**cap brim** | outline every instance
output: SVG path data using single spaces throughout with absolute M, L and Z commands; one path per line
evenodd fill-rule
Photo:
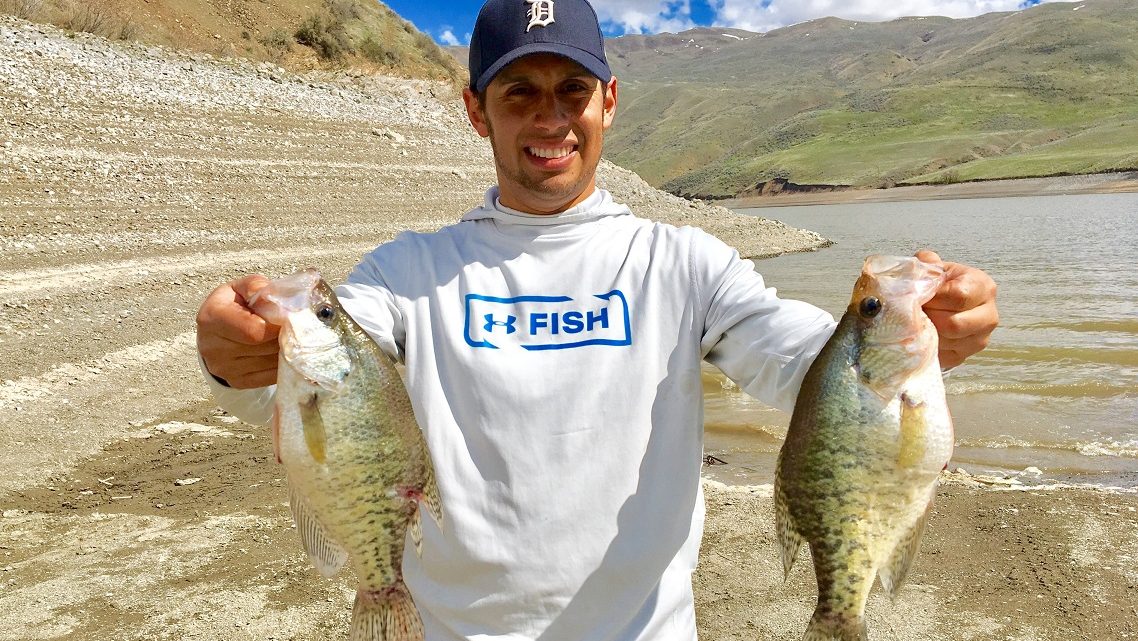
M 525 56 L 540 53 L 550 53 L 562 56 L 578 63 L 593 75 L 603 82 L 607 82 L 613 76 L 606 62 L 599 59 L 591 53 L 575 47 L 558 43 L 532 43 L 513 50 L 500 58 L 492 65 L 483 72 L 476 82 L 472 78 L 472 87 L 478 92 L 483 92 L 496 75 L 508 65 Z

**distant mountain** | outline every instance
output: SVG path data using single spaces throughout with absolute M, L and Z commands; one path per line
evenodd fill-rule
M 620 37 L 606 42 L 610 62 L 621 83 L 617 121 L 607 141 L 606 157 L 671 192 L 689 196 L 723 197 L 760 190 L 767 181 L 868 186 L 1094 172 L 1138 168 L 1138 4 L 1133 0 L 1092 0 L 1082 3 L 1053 3 L 1014 13 L 995 13 L 961 21 L 942 17 L 904 18 L 878 24 L 824 18 L 761 34 L 738 30 L 702 28 L 678 34 Z

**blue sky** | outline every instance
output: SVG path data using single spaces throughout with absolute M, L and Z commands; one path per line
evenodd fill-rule
M 591 0 L 601 19 L 606 35 L 617 36 L 632 33 L 676 32 L 697 26 L 733 27 L 754 31 L 766 31 L 820 17 L 835 16 L 853 20 L 874 21 L 888 20 L 903 16 L 937 15 L 961 18 L 996 11 L 1012 11 L 1054 0 Z M 482 0 L 385 0 L 392 9 L 443 44 L 466 44 Z

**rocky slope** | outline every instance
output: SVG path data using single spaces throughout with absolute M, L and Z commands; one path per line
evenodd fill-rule
M 295 70 L 357 68 L 401 77 L 443 79 L 458 83 L 465 80 L 466 70 L 455 63 L 426 35 L 376 0 L 142 0 L 0 0 L 0 12 L 32 21 L 57 25 L 70 31 L 91 33 L 115 40 L 128 40 L 227 57 L 239 57 L 255 61 L 270 61 Z

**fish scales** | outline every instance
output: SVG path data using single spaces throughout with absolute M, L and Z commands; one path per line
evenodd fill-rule
M 944 277 L 941 268 L 910 258 L 873 256 L 867 259 L 846 313 L 805 377 L 778 462 L 775 485 L 776 527 L 785 572 L 789 574 L 802 541 L 809 542 L 818 584 L 818 604 L 803 640 L 808 641 L 863 641 L 868 638 L 864 622 L 864 607 L 876 576 L 892 596 L 900 588 L 917 549 L 941 471 L 952 454 L 953 437 L 936 350 L 937 332 L 921 309 Z
M 274 281 L 251 302 L 257 313 L 282 326 L 274 430 L 277 457 L 287 470 L 291 507 L 304 548 L 322 575 L 332 576 L 349 560 L 360 582 L 353 611 L 350 639 L 362 641 L 423 639 L 421 619 L 402 580 L 401 564 L 408 530 L 417 549 L 421 544 L 419 503 L 441 522 L 442 514 L 426 444 L 415 419 L 409 397 L 394 364 L 340 306 L 332 290 L 313 269 Z

